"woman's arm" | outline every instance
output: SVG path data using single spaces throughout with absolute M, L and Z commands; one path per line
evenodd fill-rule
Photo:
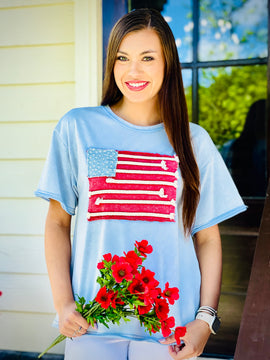
M 206 305 L 217 309 L 220 295 L 222 268 L 222 255 L 221 242 L 218 225 L 199 231 L 195 236 L 195 247 L 200 268 L 201 274 L 201 283 L 200 306 Z M 169 352 L 173 359 L 180 360 L 197 356 L 201 354 L 211 333 L 210 329 L 208 324 L 202 320 L 194 320 L 186 325 L 187 329 L 187 334 L 182 338 L 186 346 L 182 347 L 175 345 L 169 347 Z M 175 342 L 174 335 L 170 335 L 165 341 L 161 343 L 168 344 Z
M 71 216 L 63 210 L 59 202 L 51 199 L 45 227 L 45 254 L 49 277 L 51 285 L 55 308 L 59 316 L 59 329 L 62 334 L 69 337 L 79 336 L 85 333 L 89 325 L 85 319 L 77 312 L 75 311 L 76 307 L 74 300 L 71 284 L 70 271 L 71 246 L 70 235 Z M 77 330 L 81 327 L 80 331 Z
M 199 231 L 195 236 L 195 247 L 197 256 L 199 263 L 201 274 L 201 283 L 200 306 L 206 305 L 217 309 L 220 295 L 221 284 L 222 268 L 222 251 L 220 235 L 218 225 L 216 225 L 209 228 Z

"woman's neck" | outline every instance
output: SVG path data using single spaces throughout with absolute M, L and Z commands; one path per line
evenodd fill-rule
M 161 122 L 160 117 L 160 113 L 157 106 L 156 102 L 151 103 L 147 102 L 147 104 L 143 103 L 132 103 L 121 99 L 119 102 L 111 107 L 112 111 L 118 116 L 127 121 L 135 125 L 144 126 L 150 126 L 155 125 Z

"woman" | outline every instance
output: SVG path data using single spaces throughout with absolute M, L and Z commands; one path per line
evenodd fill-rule
M 36 195 L 50 201 L 45 232 L 46 258 L 55 306 L 58 316 L 56 324 L 64 335 L 74 338 L 66 341 L 65 359 L 163 359 L 187 359 L 198 355 L 202 352 L 210 333 L 218 304 L 221 279 L 221 245 L 217 223 L 246 210 L 222 160 L 206 132 L 197 125 L 189 124 L 179 61 L 172 31 L 158 11 L 143 9 L 133 11 L 120 19 L 113 29 L 109 41 L 102 107 L 73 109 L 62 118 L 55 129 L 49 154 Z M 74 294 L 84 296 L 88 301 L 94 298 L 99 288 L 95 281 L 98 274 L 96 265 L 104 253 L 120 254 L 132 248 L 135 240 L 147 239 L 155 250 L 148 259 L 146 266 L 155 272 L 162 288 L 166 282 L 180 288 L 180 300 L 171 307 L 171 314 L 176 318 L 176 326 L 186 325 L 187 332 L 183 339 L 185 346 L 177 346 L 173 335 L 162 341 L 161 334 L 147 335 L 135 320 L 127 324 L 112 326 L 108 329 L 99 324 L 97 329 L 88 328 L 87 322 L 75 311 Z M 71 252 L 70 231 L 71 216 L 75 214 L 75 207 L 77 212 L 73 243 Z

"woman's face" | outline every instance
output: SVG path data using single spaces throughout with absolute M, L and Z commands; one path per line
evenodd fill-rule
M 162 86 L 164 75 L 164 56 L 159 38 L 155 31 L 151 29 L 146 29 L 130 33 L 124 37 L 120 45 L 114 67 L 114 75 L 116 83 L 124 98 L 124 101 L 128 101 L 134 103 L 141 103 L 156 102 L 158 97 L 158 93 Z

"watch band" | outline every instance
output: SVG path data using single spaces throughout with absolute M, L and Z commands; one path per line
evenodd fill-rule
M 206 305 L 202 306 L 198 309 L 197 313 L 202 311 L 205 312 L 206 312 L 212 315 L 212 316 L 216 316 L 217 315 L 217 311 L 213 308 L 209 306 L 204 306 Z
M 206 322 L 208 324 L 212 334 L 216 334 L 220 326 L 220 322 L 219 318 L 215 315 L 212 315 L 202 310 L 200 312 L 199 310 L 196 316 L 196 319 L 202 320 Z

